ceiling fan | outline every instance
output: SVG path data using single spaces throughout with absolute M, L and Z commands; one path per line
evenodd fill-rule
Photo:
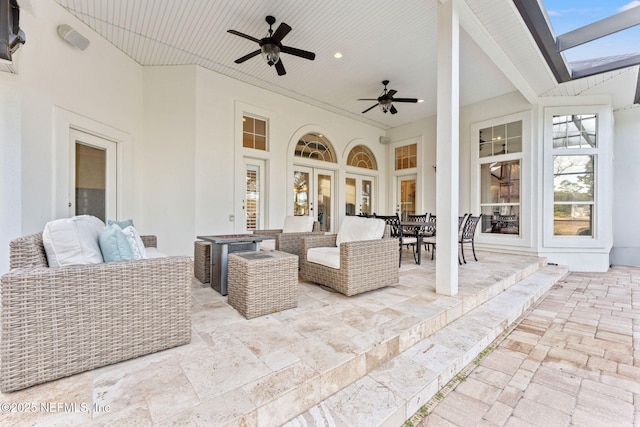
M 275 65 L 278 75 L 285 75 L 286 71 L 280 57 L 280 53 L 286 53 L 303 58 L 311 60 L 315 60 L 315 53 L 287 46 L 282 45 L 281 40 L 293 29 L 283 21 L 274 33 L 272 27 L 276 20 L 273 16 L 267 16 L 266 21 L 269 25 L 268 36 L 260 39 L 244 34 L 235 30 L 228 30 L 229 33 L 245 38 L 259 44 L 260 48 L 234 61 L 235 63 L 240 64 L 260 54 L 261 54 L 269 66 Z
M 392 97 L 398 92 L 392 89 L 387 91 L 387 85 L 389 84 L 389 80 L 385 80 L 381 82 L 384 86 L 384 90 L 382 94 L 376 99 L 357 99 L 360 101 L 377 101 L 377 103 L 362 112 L 363 114 L 369 111 L 377 106 L 385 113 L 390 112 L 391 114 L 395 114 L 398 112 L 393 103 L 398 102 L 415 103 L 419 100 L 415 98 L 396 98 Z

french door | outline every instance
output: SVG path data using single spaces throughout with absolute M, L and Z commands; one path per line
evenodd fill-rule
M 362 214 L 369 215 L 373 214 L 374 206 L 373 193 L 374 195 L 374 181 L 373 177 L 351 174 L 347 174 L 345 180 L 345 213 L 347 216 L 352 215 L 358 215 Z
M 69 164 L 70 174 L 69 205 L 69 216 L 80 215 L 93 215 L 105 222 L 109 219 L 116 219 L 117 211 L 117 195 L 116 191 L 117 163 L 116 159 L 117 147 L 115 142 L 73 129 L 70 129 L 70 154 L 71 158 Z
M 333 230 L 333 222 L 335 209 L 335 205 L 333 196 L 335 193 L 335 176 L 334 171 L 316 168 L 312 168 L 299 166 L 294 166 L 293 189 L 293 215 L 306 215 L 313 216 L 320 224 L 320 230 L 328 232 Z
M 408 215 L 416 215 L 416 201 L 417 179 L 417 175 L 413 174 L 414 175 L 397 176 L 396 203 L 396 211 L 402 220 Z

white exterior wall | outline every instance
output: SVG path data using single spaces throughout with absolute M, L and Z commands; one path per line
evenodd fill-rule
M 27 35 L 27 43 L 16 52 L 14 60 L 18 75 L 0 72 L 0 83 L 2 124 L 0 158 L 2 162 L 0 200 L 1 205 L 0 250 L 0 273 L 8 271 L 8 242 L 13 238 L 41 231 L 47 222 L 59 216 L 59 212 L 66 209 L 60 196 L 68 192 L 68 188 L 58 188 L 59 176 L 64 173 L 58 154 L 61 143 L 68 150 L 68 139 L 61 141 L 55 134 L 56 112 L 65 111 L 82 118 L 84 124 L 102 124 L 101 128 L 116 129 L 129 136 L 135 143 L 128 147 L 129 164 L 134 164 L 141 154 L 142 126 L 142 70 L 140 66 L 89 29 L 55 3 L 47 1 L 36 3 L 33 14 L 26 10 L 21 12 L 21 27 Z M 123 191 L 119 212 L 129 217 L 140 217 L 142 203 L 133 202 L 132 194 L 143 170 L 137 170 L 135 178 L 131 171 L 123 169 L 121 174 Z M 84 52 L 73 48 L 57 36 L 56 27 L 63 23 L 71 25 L 92 42 Z
M 636 219 L 640 211 L 640 190 L 638 186 L 639 176 L 638 160 L 640 159 L 640 107 L 636 107 L 614 112 L 615 127 L 614 144 L 614 162 L 613 225 L 614 234 L 613 239 L 613 248 L 611 252 L 611 264 L 621 265 L 640 266 L 640 228 Z

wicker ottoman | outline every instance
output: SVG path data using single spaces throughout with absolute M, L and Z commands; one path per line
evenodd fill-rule
M 194 243 L 194 274 L 197 279 L 202 283 L 210 283 L 210 261 L 211 243 L 197 240 Z
M 243 252 L 228 254 L 228 303 L 248 319 L 283 310 L 296 307 L 298 302 L 298 256 L 280 251 L 262 251 L 258 252 Z

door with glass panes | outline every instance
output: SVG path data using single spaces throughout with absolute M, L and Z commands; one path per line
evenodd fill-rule
M 298 166 L 294 166 L 293 189 L 293 215 L 309 215 L 314 217 L 320 224 L 320 230 L 327 232 L 332 231 L 334 226 L 334 213 L 335 209 L 334 202 L 334 171 L 323 169 Z
M 369 215 L 373 214 L 373 207 L 374 181 L 372 177 L 353 174 L 347 174 L 345 181 L 345 213 L 347 216 L 360 215 Z

